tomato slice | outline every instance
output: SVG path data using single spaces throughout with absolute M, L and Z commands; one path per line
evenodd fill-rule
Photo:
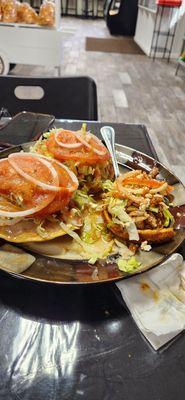
M 55 197 L 51 203 L 41 210 L 34 214 L 35 217 L 41 217 L 54 214 L 55 213 L 58 211 L 63 211 L 65 206 L 69 203 L 70 200 L 72 195 L 70 191 L 67 189 L 63 188 Z
M 161 186 L 166 182 L 164 181 L 158 181 L 154 179 L 131 178 L 127 178 L 122 180 L 122 185 L 133 185 L 142 186 L 146 186 L 150 188 L 157 188 Z M 173 187 L 168 185 L 169 188 L 173 189 Z
M 61 147 L 72 148 L 77 148 L 82 147 L 82 143 L 78 140 L 77 134 L 72 131 L 66 130 L 60 130 L 55 133 L 55 140 L 57 144 Z
M 27 180 L 40 187 L 45 190 L 52 190 L 59 191 L 59 185 L 58 174 L 49 161 L 33 154 L 27 153 L 13 153 L 9 155 L 8 160 L 11 166 L 15 169 L 18 174 L 22 176 Z
M 122 179 L 121 177 L 121 182 L 122 186 L 129 185 L 135 185 L 141 187 L 147 187 L 152 189 L 159 188 L 164 184 L 167 182 L 163 181 L 158 181 L 154 179 L 149 179 L 133 177 L 134 178 L 130 177 L 131 178 Z M 168 185 L 166 189 L 166 190 L 169 194 L 173 189 L 173 186 Z M 120 181 L 120 178 L 117 179 Z
M 59 183 L 60 188 L 65 188 L 70 190 L 68 191 L 72 191 L 72 192 L 77 189 L 78 185 L 78 180 L 72 171 L 64 165 L 54 159 L 49 159 L 49 161 L 54 167 L 58 175 Z
M 71 160 L 80 162 L 80 164 L 93 165 L 97 163 L 103 163 L 107 160 L 110 159 L 110 155 L 108 151 L 103 144 L 91 135 L 89 139 L 88 143 L 90 146 L 90 148 L 83 145 L 79 148 L 75 149 L 76 148 L 63 148 L 56 143 L 55 137 L 54 133 L 49 136 L 45 143 L 47 147 L 48 152 L 54 156 L 54 158 L 55 158 L 61 161 L 66 161 Z M 100 155 L 93 151 L 93 147 L 94 148 L 104 153 Z M 73 136 L 72 134 L 71 139 L 72 141 Z M 65 136 L 65 132 L 64 130 L 64 134 Z M 60 134 L 63 134 L 63 130 L 62 133 Z
M 36 208 L 36 212 L 47 206 L 55 197 L 57 193 L 51 192 L 44 192 L 21 176 L 10 166 L 8 159 L 5 159 L 0 161 L 0 186 L 1 202 L 0 209 L 7 211 L 13 211 L 17 212 L 29 209 Z
M 37 156 L 22 153 L 12 158 L 17 164 L 21 170 L 21 174 L 11 165 L 9 159 L 0 160 L 0 211 L 20 213 L 26 210 L 34 210 L 31 213 L 25 216 L 33 217 L 50 215 L 64 208 L 69 202 L 73 192 L 78 186 L 78 181 L 74 174 L 55 160 L 47 159 L 47 162 L 55 172 L 54 177 L 53 176 L 50 169 L 37 159 Z M 31 176 L 35 176 L 37 180 L 45 183 L 46 184 L 51 183 L 52 185 L 58 183 L 58 191 L 52 191 L 47 188 L 47 190 L 31 182 L 22 175 L 22 171 Z M 57 181 L 54 178 L 56 173 Z
M 42 216 L 54 214 L 56 212 L 64 209 L 64 208 L 69 202 L 72 196 L 72 193 L 77 189 L 78 185 L 78 181 L 74 182 L 72 178 L 68 173 L 67 170 L 64 169 L 62 165 L 60 166 L 58 162 L 53 159 L 50 160 L 51 163 L 55 168 L 58 174 L 59 179 L 60 191 L 61 192 L 57 193 L 53 201 L 46 207 L 40 211 L 35 215 L 40 216 Z
M 162 181 L 159 181 L 151 179 L 129 178 L 127 178 L 122 180 L 122 185 L 130 185 L 145 186 L 153 188 L 157 188 L 161 186 L 161 185 L 166 182 Z

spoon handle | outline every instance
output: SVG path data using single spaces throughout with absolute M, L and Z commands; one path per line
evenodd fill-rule
M 120 174 L 118 165 L 115 153 L 115 132 L 113 128 L 109 126 L 105 126 L 100 129 L 100 130 L 102 137 L 108 149 L 111 156 L 112 161 L 115 175 L 115 178 L 117 178 Z

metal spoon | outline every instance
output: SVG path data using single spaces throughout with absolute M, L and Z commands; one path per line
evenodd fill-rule
M 113 128 L 109 126 L 105 126 L 100 129 L 100 130 L 102 137 L 108 149 L 111 156 L 112 161 L 115 175 L 115 178 L 117 178 L 120 174 L 118 165 L 115 152 L 115 132 Z

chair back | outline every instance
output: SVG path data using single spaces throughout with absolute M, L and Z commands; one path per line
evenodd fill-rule
M 52 114 L 57 118 L 66 119 L 89 120 L 97 120 L 98 116 L 97 107 L 97 91 L 95 81 L 88 77 L 64 77 L 40 78 L 5 76 L 0 76 L 0 108 L 5 107 L 12 116 L 22 111 L 28 111 L 42 113 Z
M 105 0 L 104 11 L 104 17 L 110 32 L 113 35 L 134 36 L 137 18 L 138 8 L 138 0 Z

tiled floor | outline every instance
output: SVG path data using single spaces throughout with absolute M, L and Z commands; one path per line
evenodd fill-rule
M 85 36 L 104 37 L 110 36 L 103 20 L 87 20 L 71 18 L 67 17 L 62 19 L 62 25 L 75 29 L 75 33 L 62 42 L 63 56 L 61 66 L 61 75 L 88 75 L 96 80 L 98 91 L 99 119 L 103 121 L 115 122 L 142 123 L 146 125 L 158 154 L 161 161 L 169 166 L 173 170 L 185 181 L 185 77 L 184 70 L 180 70 L 176 78 L 175 73 L 176 63 L 172 61 L 169 65 L 164 61 L 158 60 L 154 62 L 146 56 L 142 55 L 117 54 L 113 53 L 89 52 L 85 51 Z M 40 67 L 22 66 L 18 65 L 12 72 L 13 74 L 47 76 L 57 75 L 55 69 Z

